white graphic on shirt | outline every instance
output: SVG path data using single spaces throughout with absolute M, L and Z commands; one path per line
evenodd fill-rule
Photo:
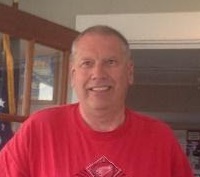
M 86 169 L 89 174 L 93 177 L 116 177 L 121 171 L 121 169 L 119 168 L 110 161 L 105 157 L 104 156 L 102 157 L 93 163 L 89 165 Z

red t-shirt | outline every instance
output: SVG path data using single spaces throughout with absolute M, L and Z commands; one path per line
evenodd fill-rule
M 72 105 L 55 107 L 46 109 L 33 114 L 23 125 L 13 138 L 0 153 L 0 177 L 80 177 L 168 177 L 192 177 L 191 170 L 187 160 L 172 132 L 164 123 L 136 113 L 127 109 L 125 110 L 126 117 L 126 121 L 116 130 L 109 132 L 97 132 L 92 130 L 89 126 L 85 124 L 79 112 L 77 103 Z

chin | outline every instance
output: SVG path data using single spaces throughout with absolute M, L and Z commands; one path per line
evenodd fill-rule
M 110 104 L 103 102 L 105 103 L 92 103 L 91 102 L 90 107 L 97 110 L 101 110 L 108 109 L 110 106 Z

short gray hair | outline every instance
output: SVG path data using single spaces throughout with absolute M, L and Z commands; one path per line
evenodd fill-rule
M 92 34 L 93 32 L 93 34 L 108 35 L 112 35 L 117 37 L 122 42 L 123 46 L 124 50 L 125 48 L 125 53 L 126 53 L 128 58 L 131 58 L 131 53 L 127 39 L 123 36 L 120 32 L 113 28 L 105 25 L 95 25 L 97 26 L 93 26 L 88 28 L 79 34 L 75 39 L 72 44 L 71 53 L 70 59 L 71 58 L 73 58 L 75 53 L 76 47 L 76 45 L 80 39 L 84 36 L 88 34 Z

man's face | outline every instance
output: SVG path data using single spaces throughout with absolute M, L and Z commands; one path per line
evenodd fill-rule
M 124 105 L 126 95 L 128 86 L 133 83 L 133 67 L 132 62 L 128 59 L 122 46 L 122 42 L 116 37 L 112 35 L 110 36 L 106 35 L 94 34 L 87 34 L 78 41 L 76 46 L 76 50 L 74 59 L 71 70 L 72 78 L 72 85 L 78 97 L 81 106 L 87 109 L 102 109 L 117 108 Z

